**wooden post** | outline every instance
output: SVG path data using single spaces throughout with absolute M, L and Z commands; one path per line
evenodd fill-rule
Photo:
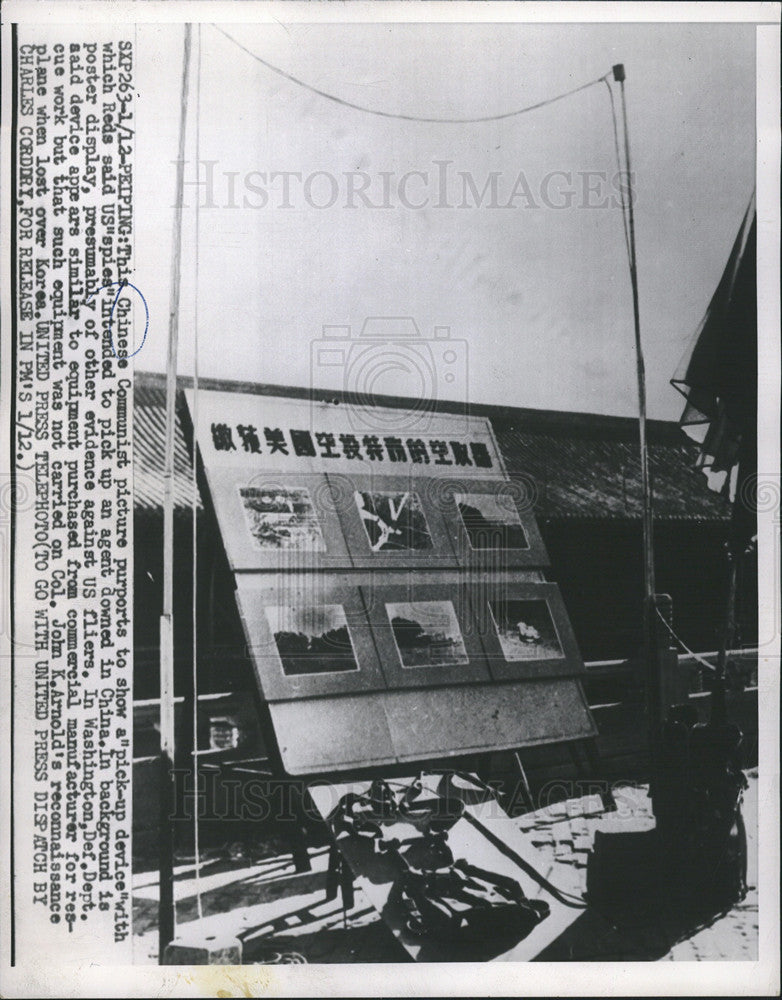
M 641 338 L 634 219 L 631 162 L 624 82 L 626 73 L 623 64 L 613 66 L 614 81 L 619 82 L 621 101 L 625 157 L 628 191 L 628 243 L 633 309 L 639 415 L 639 442 L 642 488 L 642 516 L 644 587 L 643 620 L 646 698 L 653 780 L 658 757 L 663 717 L 662 694 L 657 648 L 657 617 L 654 566 L 652 492 L 649 464 L 647 432 L 645 365 Z
M 185 148 L 192 26 L 186 23 L 185 28 L 179 138 L 171 272 L 171 293 L 166 382 L 166 426 L 164 460 L 163 608 L 160 623 L 160 793 L 159 947 L 158 962 L 163 964 L 166 948 L 174 937 L 175 927 L 173 869 L 173 816 L 175 808 L 174 764 L 175 754 L 174 711 L 174 632 L 173 609 L 174 515 L 174 452 L 179 303 L 180 298 L 182 226 Z
M 727 720 L 726 694 L 727 654 L 733 642 L 735 627 L 735 606 L 739 557 L 739 553 L 730 546 L 728 550 L 728 578 L 725 611 L 719 646 L 717 667 L 713 681 L 711 704 L 711 722 L 716 725 L 724 725 Z

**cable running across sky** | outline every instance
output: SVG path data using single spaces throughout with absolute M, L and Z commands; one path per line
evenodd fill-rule
M 489 116 L 456 118 L 429 117 L 390 112 L 371 108 L 351 102 L 313 86 L 274 65 L 253 52 L 217 25 L 211 26 L 253 59 L 271 71 L 293 83 L 323 98 L 348 108 L 379 117 L 428 124 L 473 124 L 497 121 L 512 118 L 545 107 L 597 85 L 608 80 L 610 73 L 588 82 L 556 96 L 534 104 L 510 111 Z

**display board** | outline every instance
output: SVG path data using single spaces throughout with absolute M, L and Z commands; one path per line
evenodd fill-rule
M 409 434 L 389 429 L 406 426 L 399 411 L 210 389 L 186 394 L 202 480 L 236 583 L 236 598 L 259 691 L 267 703 L 285 768 L 296 775 L 592 736 L 595 731 L 578 682 L 583 666 L 559 590 L 539 573 L 549 563 L 524 483 L 508 479 L 488 419 L 460 414 L 424 414 Z

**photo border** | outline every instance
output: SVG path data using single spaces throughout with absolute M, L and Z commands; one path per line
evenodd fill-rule
M 413 579 L 406 584 L 396 582 L 392 579 L 374 581 L 371 587 L 360 586 L 383 672 L 389 689 L 446 686 L 492 681 L 480 640 L 472 625 L 474 619 L 469 596 L 469 588 L 461 579 L 448 577 L 441 583 L 416 583 Z M 413 668 L 403 667 L 386 609 L 386 603 L 401 603 L 418 601 L 447 601 L 452 605 L 468 657 L 468 663 L 464 665 L 448 665 Z
M 481 582 L 481 601 L 474 597 L 473 604 L 481 609 L 481 619 L 476 622 L 491 676 L 496 681 L 585 675 L 585 667 L 558 585 L 550 582 L 523 583 L 497 579 Z M 519 600 L 546 600 L 563 653 L 561 657 L 551 657 L 517 661 L 506 661 L 496 629 L 491 604 L 498 599 Z
M 338 509 L 346 542 L 352 563 L 356 568 L 371 569 L 451 568 L 457 565 L 448 530 L 441 512 L 435 503 L 430 502 L 433 494 L 429 478 L 419 476 L 394 476 L 385 474 L 376 476 L 340 475 L 339 480 L 329 477 L 339 495 Z M 414 492 L 418 496 L 433 544 L 433 548 L 422 550 L 407 549 L 396 552 L 373 552 L 355 502 L 354 492 Z
M 238 585 L 236 599 L 247 642 L 247 650 L 261 695 L 265 701 L 279 701 L 340 694 L 385 690 L 386 686 L 370 630 L 367 626 L 366 612 L 360 588 L 322 574 L 292 575 L 282 577 L 267 576 L 260 584 L 255 579 L 252 585 Z M 341 604 L 344 609 L 358 667 L 358 671 L 351 671 L 291 676 L 285 674 L 276 644 L 264 612 L 266 606 L 284 606 L 295 601 L 301 606 L 307 603 L 313 606 Z M 317 600 L 312 601 L 313 593 L 317 593 Z

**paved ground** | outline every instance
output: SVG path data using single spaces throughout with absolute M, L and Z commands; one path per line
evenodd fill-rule
M 213 935 L 216 942 L 230 934 L 242 940 L 244 963 L 304 962 L 313 963 L 402 962 L 410 959 L 359 891 L 354 908 L 345 915 L 338 901 L 324 902 L 327 850 L 322 847 L 311 850 L 313 872 L 295 876 L 289 856 L 268 857 L 255 861 L 245 856 L 211 858 L 203 864 L 200 878 L 203 920 L 200 924 L 192 865 L 178 868 L 176 888 L 178 930 L 182 934 Z M 700 923 L 679 914 L 645 920 L 621 931 L 621 941 L 611 940 L 618 957 L 640 960 L 757 960 L 758 941 L 757 864 L 757 773 L 748 771 L 749 785 L 742 808 L 748 835 L 748 881 L 751 887 L 745 899 L 729 912 Z M 626 787 L 617 794 L 617 812 L 606 815 L 598 795 L 567 800 L 519 817 L 515 822 L 541 855 L 540 873 L 556 885 L 571 892 L 584 893 L 596 831 L 643 831 L 654 826 L 646 789 Z M 133 877 L 135 962 L 157 962 L 157 886 L 155 873 L 138 873 Z M 608 957 L 573 953 L 573 959 Z

